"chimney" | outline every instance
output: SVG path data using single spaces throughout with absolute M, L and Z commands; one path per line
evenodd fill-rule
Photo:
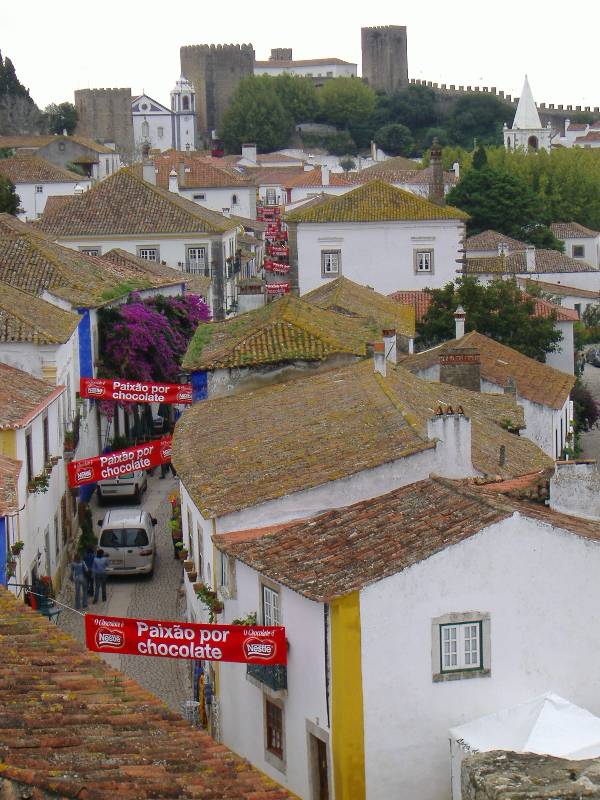
M 377 162 L 377 145 L 375 141 L 371 140 L 370 144 L 371 154 L 371 158 L 373 162 Z
M 550 508 L 556 511 L 590 520 L 600 521 L 600 475 L 597 470 L 594 462 L 581 462 L 569 461 L 556 463 L 555 472 L 550 481 Z
M 455 161 L 452 168 L 455 175 L 458 180 L 460 177 L 460 163 L 457 161 Z
M 527 272 L 532 273 L 536 271 L 536 249 L 533 245 L 528 245 L 525 252 L 526 260 L 526 268 Z
M 186 182 L 185 179 L 185 163 L 184 158 L 180 157 L 178 161 L 177 169 L 178 177 L 178 184 L 180 188 L 184 187 Z
M 429 187 L 429 200 L 438 205 L 444 205 L 444 179 L 442 161 L 442 149 L 436 136 L 432 143 L 430 153 L 431 179 Z
M 382 334 L 383 338 L 385 355 L 386 359 L 395 364 L 397 363 L 397 344 L 396 329 L 383 329 Z
M 329 166 L 326 164 L 322 164 L 321 169 L 322 186 L 329 186 L 330 181 L 329 176 L 330 171 L 329 170 Z
M 477 474 L 472 466 L 471 447 L 471 420 L 465 416 L 461 408 L 454 410 L 448 406 L 444 409 L 440 407 L 436 412 L 436 416 L 428 420 L 427 429 L 427 435 L 430 440 L 436 440 L 435 459 L 435 473 L 443 477 L 457 479 Z
M 500 256 L 504 256 L 508 254 L 509 252 L 509 248 L 508 243 L 504 242 L 500 242 L 497 246 L 498 255 Z
M 243 143 L 241 148 L 242 152 L 241 153 L 242 157 L 250 161 L 255 164 L 257 163 L 257 148 L 256 144 L 252 143 Z
M 154 164 L 151 160 L 147 159 L 143 161 L 142 174 L 143 180 L 151 184 L 156 184 L 156 172 Z
M 454 314 L 455 326 L 455 338 L 458 339 L 462 338 L 465 334 L 465 327 L 466 313 L 461 305 L 459 305 L 456 310 Z
M 374 371 L 385 377 L 386 375 L 386 365 L 385 346 L 384 342 L 375 342 L 373 345 Z
M 510 375 L 507 379 L 506 384 L 503 391 L 504 395 L 511 396 L 516 403 L 517 391 L 517 386 L 515 381 Z
M 169 174 L 169 188 L 168 186 L 170 192 L 178 193 L 178 181 L 177 172 L 173 168 Z
M 222 213 L 225 217 L 230 218 L 230 209 L 229 207 L 225 207 L 223 208 L 222 209 Z
M 440 374 L 440 382 L 476 392 L 480 391 L 481 372 L 480 367 L 480 352 L 474 348 L 458 348 L 449 347 L 439 356 Z

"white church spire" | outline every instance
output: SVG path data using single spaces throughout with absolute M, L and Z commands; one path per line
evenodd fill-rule
M 530 130 L 540 129 L 542 127 L 539 115 L 532 94 L 527 75 L 526 75 L 522 91 L 517 108 L 513 123 L 513 129 Z

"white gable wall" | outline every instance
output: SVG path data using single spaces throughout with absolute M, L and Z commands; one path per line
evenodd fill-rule
M 577 256 L 595 267 L 600 267 L 600 235 L 594 238 L 584 237 L 569 237 L 564 239 L 565 249 L 565 254 L 571 257 L 575 257 L 574 252 L 574 247 L 583 247 L 584 256 Z
M 48 197 L 55 196 L 71 196 L 80 192 L 85 191 L 91 187 L 91 179 L 82 176 L 78 181 L 53 182 L 25 183 L 15 183 L 15 189 L 20 201 L 20 206 L 23 210 L 17 217 L 23 221 L 32 221 L 38 219 L 44 211 Z M 42 189 L 38 193 L 37 188 Z
M 199 205 L 222 214 L 224 208 L 228 208 L 231 214 L 249 219 L 256 219 L 256 186 L 233 186 L 231 187 L 200 187 L 191 189 L 179 188 L 178 193 L 187 200 L 191 200 Z
M 600 604 L 600 588 L 597 577 L 600 566 L 600 545 L 516 515 L 398 574 L 361 591 L 362 665 L 367 796 L 371 800 L 417 797 L 421 800 L 449 800 L 451 796 L 448 729 L 551 690 L 598 715 L 600 711 L 600 678 L 596 666 L 600 649 L 600 629 L 596 623 L 596 610 Z M 436 683 L 432 681 L 432 620 L 448 613 L 469 611 L 489 613 L 491 629 L 491 676 Z

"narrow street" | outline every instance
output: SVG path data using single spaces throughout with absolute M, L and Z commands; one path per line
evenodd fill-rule
M 154 575 L 150 578 L 144 577 L 122 577 L 109 579 L 107 587 L 107 603 L 89 604 L 88 611 L 115 616 L 166 619 L 185 619 L 185 600 L 182 592 L 182 566 L 180 561 L 174 559 L 169 526 L 170 508 L 167 496 L 177 489 L 178 481 L 169 474 L 164 480 L 159 478 L 160 470 L 156 469 L 154 476 L 148 476 L 148 489 L 143 496 L 142 507 L 157 519 L 156 532 L 156 558 Z M 190 663 L 164 658 L 106 654 L 101 657 L 113 666 L 121 670 L 157 695 L 174 711 L 182 714 L 183 703 L 191 698 Z M 83 617 L 65 609 L 60 617 L 60 627 L 82 641 L 84 637 Z M 59 600 L 73 607 L 74 603 L 73 584 L 66 579 Z M 91 502 L 95 530 L 106 509 L 98 507 L 95 494 Z M 120 506 L 126 506 L 127 502 L 121 501 Z
M 581 458 L 595 459 L 600 463 L 600 427 L 596 427 L 589 431 L 584 433 L 581 438 L 582 446 Z M 596 402 L 600 403 L 600 368 L 591 365 L 586 363 L 584 369 L 583 380 L 591 392 Z

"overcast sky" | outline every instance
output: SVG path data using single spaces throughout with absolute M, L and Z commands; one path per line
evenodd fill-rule
M 131 87 L 134 94 L 144 91 L 168 106 L 169 93 L 180 72 L 178 51 L 181 45 L 207 43 L 253 43 L 258 60 L 267 58 L 272 47 L 293 47 L 294 58 L 338 57 L 358 64 L 360 74 L 360 26 L 399 24 L 408 27 L 409 77 L 441 82 L 499 87 L 512 95 L 520 95 L 524 74 L 528 73 L 536 102 L 600 106 L 600 85 L 596 63 L 600 8 L 599 0 L 583 0 L 570 8 L 553 0 L 544 2 L 498 2 L 465 0 L 400 3 L 396 0 L 379 0 L 354 4 L 333 0 L 304 0 L 297 2 L 254 0 L 198 0 L 174 4 L 152 0 L 104 0 L 92 3 L 81 0 L 29 0 L 27 4 L 3 3 L 0 31 L 0 51 L 14 61 L 18 76 L 41 108 L 50 102 L 73 101 L 74 89 L 92 87 Z

